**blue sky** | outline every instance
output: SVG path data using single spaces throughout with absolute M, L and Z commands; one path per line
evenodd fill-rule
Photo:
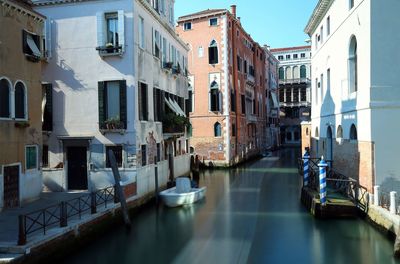
M 319 0 L 235 0 L 176 0 L 175 5 L 175 13 L 176 19 L 181 16 L 207 9 L 221 8 L 230 9 L 230 5 L 237 4 L 237 16 L 240 16 L 242 25 L 245 29 L 253 38 L 256 41 L 262 45 L 267 44 L 274 48 L 295 46 L 307 44 L 303 41 L 309 37 L 303 31 L 318 1 Z

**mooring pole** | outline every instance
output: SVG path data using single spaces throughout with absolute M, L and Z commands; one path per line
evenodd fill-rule
M 118 198 L 121 205 L 121 208 L 125 224 L 129 228 L 131 224 L 129 217 L 126 200 L 121 187 L 120 182 L 120 176 L 114 154 L 112 150 L 109 150 L 108 154 L 110 163 L 115 181 L 115 189 L 116 193 L 115 194 Z
M 303 170 L 304 176 L 303 183 L 303 187 L 307 187 L 309 184 L 309 161 L 310 157 L 308 151 L 306 150 L 303 157 L 303 166 L 304 164 Z
M 328 165 L 325 161 L 322 155 L 320 163 L 318 164 L 319 168 L 319 172 L 320 188 L 320 202 L 322 206 L 325 206 L 327 201 L 327 197 L 326 176 L 326 168 Z

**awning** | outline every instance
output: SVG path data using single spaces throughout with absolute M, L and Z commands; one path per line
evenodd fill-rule
M 170 98 L 165 98 L 165 101 L 168 107 L 176 114 L 180 116 L 182 116 L 181 112 L 179 111 L 173 103 L 173 100 L 169 99 Z
M 275 93 L 271 93 L 271 97 L 273 102 L 273 107 L 275 108 L 279 108 L 279 104 L 277 100 L 276 94 Z
M 185 117 L 186 117 L 186 115 L 179 105 L 175 100 L 171 99 L 170 99 L 172 104 L 174 105 L 176 109 L 180 114 L 181 115 Z
M 40 57 L 41 57 L 41 53 L 39 49 L 33 39 L 31 35 L 29 34 L 27 34 L 27 43 L 29 47 L 35 56 Z

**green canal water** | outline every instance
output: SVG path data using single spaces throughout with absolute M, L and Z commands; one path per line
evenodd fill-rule
M 299 153 L 297 149 L 280 150 L 280 159 L 276 161 L 262 159 L 231 170 L 218 170 L 202 172 L 200 176 L 200 186 L 207 186 L 206 200 L 191 206 L 180 208 L 167 208 L 163 206 L 147 206 L 132 218 L 133 225 L 130 234 L 122 227 L 101 237 L 75 254 L 64 259 L 64 263 L 213 263 L 333 263 L 369 264 L 376 263 L 383 264 L 400 263 L 392 258 L 393 242 L 362 220 L 315 220 L 300 204 L 301 179 L 297 173 L 296 164 Z

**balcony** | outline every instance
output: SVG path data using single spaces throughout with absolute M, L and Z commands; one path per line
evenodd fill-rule
M 189 125 L 189 119 L 186 117 L 178 115 L 174 113 L 166 113 L 165 115 L 164 113 L 162 120 L 162 124 L 163 134 L 184 134 L 185 132 L 185 127 Z
M 294 78 L 292 79 L 280 79 L 279 82 L 280 86 L 282 83 L 282 85 L 289 84 L 294 84 L 309 83 L 311 80 L 308 78 Z

